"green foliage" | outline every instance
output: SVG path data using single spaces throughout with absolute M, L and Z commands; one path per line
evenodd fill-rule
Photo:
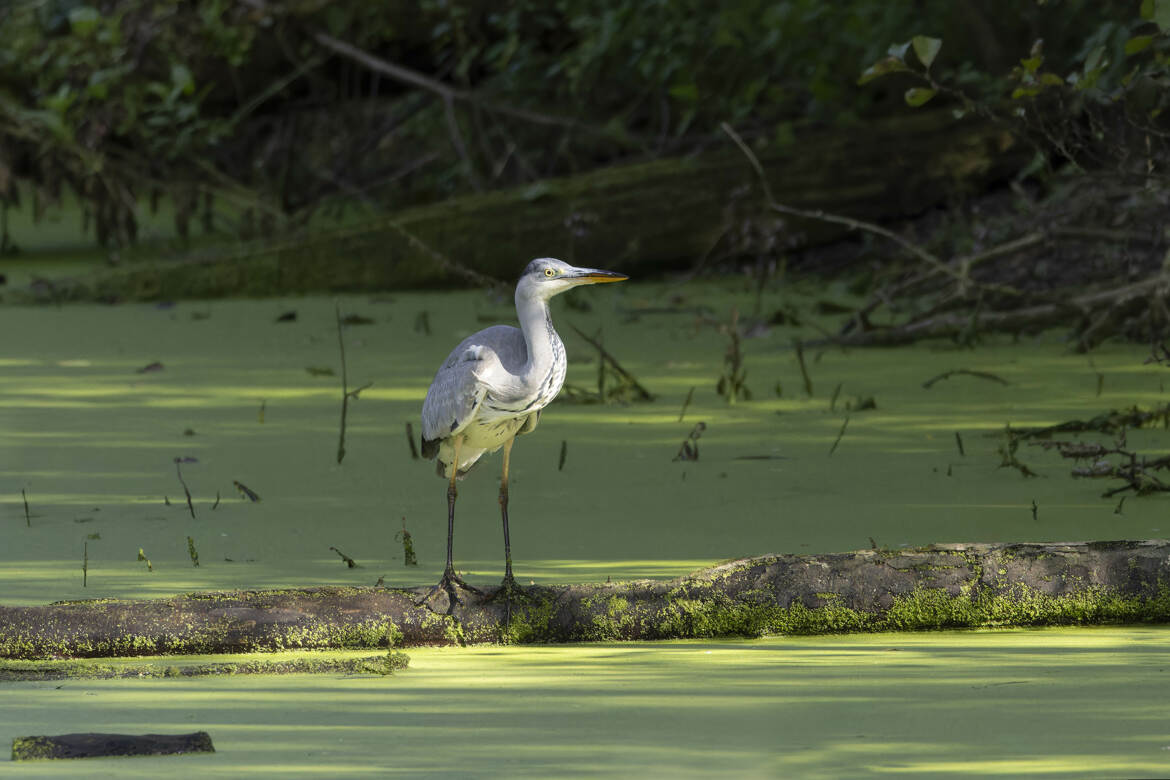
M 0 14 L 0 35 L 6 43 L 0 50 L 0 184 L 11 183 L 13 166 L 25 167 L 42 200 L 56 199 L 66 184 L 87 204 L 102 243 L 124 244 L 135 239 L 134 201 L 139 194 L 175 177 L 176 169 L 193 173 L 200 160 L 228 134 L 232 124 L 224 118 L 205 114 L 202 107 L 212 87 L 198 78 L 214 60 L 238 65 L 248 53 L 254 38 L 252 28 L 235 25 L 226 0 L 201 4 L 197 12 L 186 4 L 156 0 L 143 0 L 87 5 L 67 0 L 15 3 Z M 0 185 L 0 198 L 15 199 L 11 187 Z
M 1022 6 L 1002 0 L 976 4 L 736 0 L 714 6 L 694 0 L 526 0 L 504 5 L 472 0 L 436 0 L 391 4 L 278 0 L 257 4 L 223 0 L 16 0 L 0 12 L 0 204 L 18 204 L 17 177 L 31 184 L 35 211 L 72 189 L 103 244 L 117 247 L 136 240 L 138 204 L 168 194 L 175 205 L 178 234 L 186 238 L 191 218 L 245 236 L 302 223 L 332 199 L 398 206 L 462 191 L 520 184 L 626 158 L 681 153 L 707 144 L 722 121 L 753 128 L 755 137 L 783 143 L 796 119 L 849 122 L 887 104 L 884 90 L 856 88 L 858 64 L 877 61 L 861 77 L 862 84 L 893 75 L 925 77 L 927 84 L 901 84 L 891 94 L 916 107 L 943 98 L 942 82 L 977 88 L 988 81 L 989 49 L 973 30 L 989 29 L 994 43 L 1043 36 L 1058 62 L 1079 58 L 1076 88 L 1094 96 L 1119 87 L 1150 92 L 1165 64 L 1167 0 L 1143 2 L 1143 27 L 1087 0 Z M 451 102 L 321 45 L 323 34 L 461 94 Z M 1021 66 L 1015 85 L 1020 99 L 1041 97 L 1069 72 L 1040 60 Z M 886 51 L 886 43 L 914 28 L 928 31 Z M 212 208 L 211 195 L 232 200 L 232 217 Z M 1144 63 L 1128 77 L 1129 59 Z
M 1029 49 L 1006 74 L 998 77 L 984 76 L 984 82 L 995 85 L 994 97 L 974 96 L 965 91 L 955 71 L 937 78 L 930 69 L 942 48 L 942 40 L 920 36 L 890 47 L 886 55 L 861 72 L 858 82 L 863 85 L 892 74 L 906 74 L 924 85 L 905 90 L 904 101 L 911 107 L 920 107 L 941 93 L 961 104 L 960 112 L 974 112 L 1003 119 L 1005 101 L 1009 115 L 1036 143 L 1043 161 L 1055 155 L 1076 165 L 1108 166 L 1120 171 L 1133 171 L 1141 165 L 1148 180 L 1156 168 L 1154 160 L 1170 155 L 1163 115 L 1170 103 L 1170 0 L 1145 0 L 1136 18 L 1102 20 L 1086 31 L 1072 57 L 1049 58 L 1044 38 L 1036 38 Z M 1130 149 L 1140 143 L 1144 148 L 1144 159 L 1139 163 Z M 919 62 L 913 63 L 907 55 L 912 48 Z

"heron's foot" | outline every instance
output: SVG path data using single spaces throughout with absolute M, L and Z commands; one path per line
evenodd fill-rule
M 513 601 L 525 601 L 525 594 L 509 571 L 505 576 L 499 588 L 488 599 L 489 603 L 503 599 L 505 606 L 504 628 L 506 632 L 510 625 Z
M 484 592 L 465 582 L 450 566 L 445 571 L 439 582 L 429 590 L 423 598 L 416 602 L 416 606 L 429 605 L 439 593 L 446 593 L 449 602 L 448 615 L 457 604 L 462 604 L 463 600 L 460 596 L 460 591 L 468 592 L 480 597 L 484 596 Z

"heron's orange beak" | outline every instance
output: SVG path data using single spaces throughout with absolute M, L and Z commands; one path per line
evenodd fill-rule
M 572 278 L 576 281 L 584 284 L 617 282 L 629 279 L 627 275 L 614 272 L 596 269 L 579 269 L 579 273 L 574 274 Z

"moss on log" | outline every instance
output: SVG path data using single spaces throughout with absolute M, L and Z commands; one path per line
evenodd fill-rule
M 192 594 L 163 600 L 62 602 L 46 606 L 0 607 L 0 657 L 22 659 L 241 652 L 301 648 L 350 648 L 473 643 L 637 640 L 971 627 L 1170 622 L 1170 540 L 1033 544 L 952 544 L 897 551 L 873 550 L 827 555 L 773 555 L 730 562 L 675 580 L 520 588 L 509 626 L 504 626 L 504 601 L 468 593 L 452 609 L 441 592 L 428 605 L 416 603 L 428 589 L 330 588 Z
M 398 650 L 390 650 L 380 655 L 343 658 L 307 654 L 300 657 L 276 659 L 252 658 L 246 660 L 227 662 L 188 662 L 168 664 L 145 662 L 129 662 L 107 663 L 91 660 L 22 660 L 0 661 L 0 682 L 35 681 L 70 679 L 172 678 L 210 677 L 245 675 L 327 674 L 364 674 L 386 676 L 409 666 L 408 654 Z
M 210 736 L 207 732 L 200 731 L 187 734 L 168 735 L 160 734 L 133 735 L 102 733 L 79 733 L 51 736 L 18 737 L 13 740 L 12 761 L 160 755 L 177 755 L 189 753 L 215 753 Z
M 457 263 L 497 280 L 511 280 L 532 256 L 546 255 L 638 273 L 690 266 L 750 225 L 769 231 L 778 218 L 767 210 L 748 160 L 728 141 L 702 154 L 608 167 L 569 178 L 539 181 L 523 188 L 463 196 L 403 211 L 363 224 L 171 263 L 135 264 L 53 292 L 55 297 L 169 298 L 421 287 L 467 283 L 406 237 L 405 231 Z M 976 119 L 954 120 L 949 111 L 922 112 L 847 128 L 807 128 L 788 143 L 773 142 L 757 150 L 776 199 L 793 207 L 831 211 L 871 222 L 905 218 L 962 193 L 980 190 L 1015 173 L 1029 156 L 1026 148 L 1000 127 Z M 835 240 L 848 232 L 846 227 L 814 220 L 788 219 L 780 232 L 785 245 L 800 246 Z

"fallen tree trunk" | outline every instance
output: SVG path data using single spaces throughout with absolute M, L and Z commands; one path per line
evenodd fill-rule
M 299 648 L 343 648 L 472 643 L 636 640 L 996 626 L 1049 625 L 1170 621 L 1170 540 L 1030 544 L 949 544 L 910 550 L 873 550 L 827 555 L 773 555 L 730 562 L 675 580 L 521 588 L 508 628 L 504 629 L 504 602 L 468 592 L 448 613 L 447 595 L 440 593 L 428 606 L 416 604 L 427 589 L 325 588 L 196 594 L 151 601 L 62 602 L 46 606 L 0 607 L 0 657 L 22 659 L 234 652 Z
M 130 264 L 90 280 L 50 291 L 54 297 L 166 299 L 228 295 L 269 295 L 296 292 L 390 289 L 512 280 L 531 257 L 545 255 L 642 274 L 667 268 L 686 269 L 722 248 L 747 252 L 750 241 L 778 240 L 793 248 L 837 240 L 852 228 L 815 219 L 780 218 L 769 211 L 752 167 L 734 145 L 728 142 L 698 155 L 613 166 L 571 177 L 538 181 L 526 187 L 457 197 L 338 230 L 318 230 L 289 240 L 248 245 L 173 263 Z M 918 113 L 847 128 L 809 127 L 788 143 L 773 142 L 756 151 L 774 195 L 788 204 L 878 221 L 911 217 L 960 193 L 978 191 L 1013 175 L 1031 154 L 1002 127 L 972 118 L 956 121 L 948 111 Z
M 50 736 L 16 737 L 13 742 L 12 761 L 160 755 L 173 755 L 204 752 L 211 753 L 215 752 L 210 736 L 207 732 L 202 731 L 186 734 L 156 734 L 134 735 L 103 733 L 80 733 Z

